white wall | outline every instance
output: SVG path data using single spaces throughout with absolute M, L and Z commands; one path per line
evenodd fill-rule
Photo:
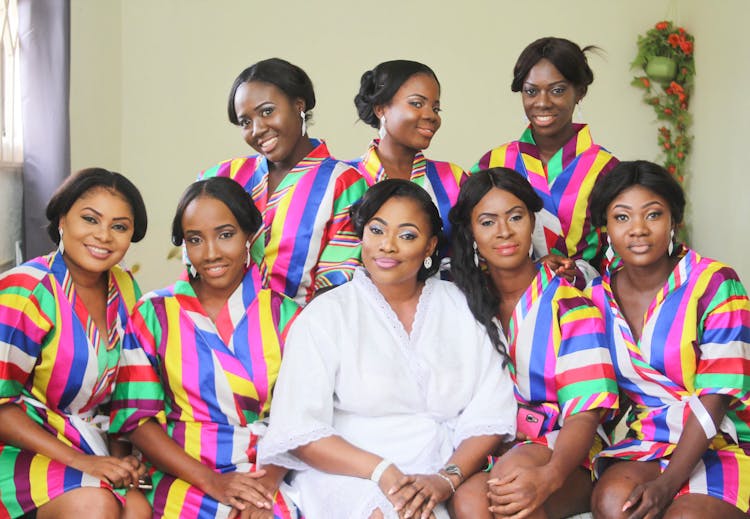
M 387 59 L 406 58 L 422 61 L 434 68 L 442 84 L 443 125 L 426 155 L 470 167 L 486 149 L 519 136 L 523 127 L 521 102 L 509 87 L 513 65 L 521 49 L 539 36 L 554 35 L 602 47 L 607 54 L 589 57 L 596 78 L 583 105 L 584 119 L 591 124 L 593 137 L 622 159 L 658 158 L 653 110 L 640 101 L 640 92 L 629 85 L 636 37 L 669 13 L 695 35 L 698 76 L 694 103 L 696 136 L 690 183 L 690 222 L 695 234 L 691 244 L 703 253 L 731 263 L 750 281 L 750 247 L 740 237 L 748 217 L 747 206 L 730 215 L 717 210 L 732 201 L 738 208 L 747 186 L 739 152 L 747 133 L 747 96 L 741 86 L 748 84 L 748 47 L 740 45 L 741 23 L 749 18 L 750 6 L 745 0 L 726 0 L 719 8 L 701 0 L 557 1 L 539 0 L 533 4 L 495 0 L 442 3 L 425 0 L 382 0 L 375 2 L 281 0 L 272 4 L 246 0 L 108 0 L 73 0 L 72 81 L 71 99 L 73 170 L 94 164 L 121 170 L 143 190 L 151 221 L 146 239 L 129 253 L 129 261 L 140 263 L 139 281 L 145 290 L 169 284 L 181 268 L 176 261 L 166 261 L 171 219 L 178 196 L 199 171 L 223 159 L 252 152 L 226 118 L 226 96 L 233 79 L 244 67 L 266 57 L 281 56 L 303 67 L 313 79 L 318 99 L 311 136 L 325 137 L 334 155 L 347 160 L 362 153 L 376 132 L 359 122 L 352 103 L 362 72 Z

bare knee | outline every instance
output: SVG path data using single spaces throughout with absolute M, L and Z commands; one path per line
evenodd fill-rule
M 633 485 L 621 480 L 610 479 L 601 481 L 594 486 L 591 499 L 591 511 L 595 519 L 614 519 L 624 517 L 622 508 L 626 500 L 633 488 Z
M 471 477 L 465 482 L 459 486 L 448 505 L 452 511 L 452 516 L 458 519 L 465 519 L 488 518 L 492 517 L 488 509 L 489 503 L 487 496 L 487 481 L 490 477 L 485 473 L 479 473 Z
M 707 517 L 720 517 L 723 519 L 746 519 L 747 515 L 733 505 L 718 498 L 701 494 L 685 494 L 678 497 L 673 501 L 664 514 L 662 519 L 701 519 Z
M 132 490 L 127 492 L 126 497 L 126 501 L 122 511 L 122 519 L 148 519 L 152 517 L 152 507 L 144 495 L 139 490 Z
M 120 517 L 121 509 L 120 503 L 109 490 L 102 488 L 90 488 L 78 488 L 67 492 L 39 508 L 37 512 L 37 519 L 53 519 L 62 518 L 79 519 L 83 517 L 90 519 L 108 519 Z

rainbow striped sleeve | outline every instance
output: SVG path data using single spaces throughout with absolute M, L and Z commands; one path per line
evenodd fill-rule
M 349 213 L 350 206 L 362 197 L 367 188 L 367 183 L 357 170 L 340 161 L 336 168 L 346 168 L 336 177 L 332 215 L 325 230 L 325 243 L 320 256 L 315 274 L 314 285 L 315 291 L 324 287 L 337 286 L 351 279 L 355 268 L 361 265 L 361 250 L 360 241 L 355 232 Z
M 727 394 L 735 398 L 743 409 L 750 406 L 750 303 L 745 289 L 732 269 L 717 262 L 712 262 L 709 268 L 703 271 L 695 289 L 705 290 L 699 300 L 698 314 L 703 316 L 699 323 L 700 351 L 695 378 L 695 386 L 698 394 Z M 684 316 L 677 316 L 677 321 Z
M 555 299 L 559 321 L 557 362 L 555 377 L 558 397 L 561 407 L 561 413 L 565 417 L 581 412 L 597 409 L 614 409 L 618 407 L 618 388 L 609 350 L 605 330 L 605 324 L 600 312 L 581 292 L 566 283 L 561 282 Z
M 475 173 L 478 171 L 494 167 L 514 167 L 511 165 L 506 165 L 506 151 L 508 147 L 508 144 L 504 144 L 485 153 L 474 166 L 471 166 L 470 173 Z
M 53 327 L 52 317 L 55 313 L 54 298 L 45 287 L 40 278 L 45 272 L 26 264 L 10 271 L 0 279 L 0 405 L 16 401 L 29 377 L 41 353 L 41 348 L 47 335 Z
M 158 312 L 164 299 L 145 299 L 138 303 L 129 322 L 121 353 L 120 365 L 112 398 L 110 433 L 117 434 L 131 432 L 149 418 L 156 418 L 159 423 L 166 423 L 164 404 L 165 393 L 158 372 L 158 363 L 157 350 L 161 340 L 162 332 Z

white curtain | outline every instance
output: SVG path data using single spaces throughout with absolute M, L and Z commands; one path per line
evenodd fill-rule
M 47 223 L 45 212 L 46 205 L 53 192 L 70 173 L 69 97 L 70 41 L 70 0 L 18 0 L 21 92 L 24 162 L 23 166 L 24 216 L 24 240 L 25 258 L 31 258 L 50 251 L 53 245 L 45 230 Z

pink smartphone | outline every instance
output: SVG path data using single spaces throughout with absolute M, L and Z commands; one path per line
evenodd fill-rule
M 529 438 L 537 438 L 541 436 L 543 426 L 546 416 L 542 413 L 528 407 L 519 405 L 518 407 L 517 420 L 517 432 L 522 434 Z

